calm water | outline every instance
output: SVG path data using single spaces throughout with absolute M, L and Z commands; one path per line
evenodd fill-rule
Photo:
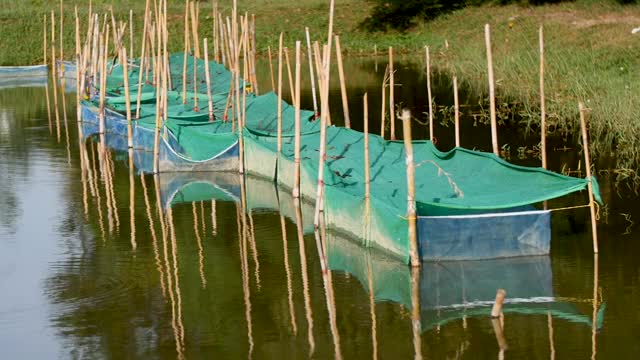
M 264 181 L 232 175 L 218 175 L 142 177 L 130 171 L 127 154 L 104 153 L 95 141 L 79 142 L 72 94 L 67 94 L 69 122 L 61 118 L 59 140 L 54 119 L 50 131 L 43 88 L 0 89 L 0 290 L 0 351 L 6 359 L 51 358 L 319 358 L 411 358 L 417 353 L 426 358 L 497 358 L 500 350 L 489 314 L 489 303 L 498 288 L 506 288 L 504 331 L 507 358 L 635 358 L 640 352 L 636 334 L 640 331 L 640 272 L 636 256 L 640 250 L 636 221 L 640 213 L 635 194 L 624 184 L 614 184 L 615 177 L 602 174 L 600 180 L 607 207 L 601 210 L 599 258 L 593 256 L 586 209 L 554 213 L 552 251 L 549 257 L 429 264 L 417 273 L 396 261 L 358 247 L 335 234 L 325 234 L 329 271 L 323 273 L 316 238 L 310 229 L 311 205 L 303 204 L 298 213 L 289 194 Z M 360 95 L 369 91 L 372 109 L 379 109 L 383 67 L 375 73 L 372 61 L 356 60 L 348 69 L 360 87 L 350 87 L 352 116 L 355 128 L 361 128 Z M 395 97 L 419 113 L 423 110 L 425 86 L 417 65 L 397 66 L 401 87 Z M 535 156 L 518 156 L 517 147 L 538 143 L 536 137 L 505 128 L 502 142 L 511 142 L 511 161 L 537 165 Z M 489 130 L 467 118 L 462 142 L 488 151 L 490 145 Z M 551 164 L 557 170 L 578 168 L 579 154 L 558 151 L 552 154 Z M 441 149 L 451 145 L 453 127 L 437 126 Z M 436 102 L 449 104 L 447 79 L 439 79 Z M 551 204 L 555 207 L 585 203 L 583 194 Z M 341 118 L 340 101 L 333 102 L 334 119 Z M 416 125 L 417 134 L 426 134 L 424 126 Z M 606 169 L 607 161 L 602 159 L 597 169 Z M 262 86 L 270 88 L 267 75 Z M 307 107 L 312 107 L 307 90 Z

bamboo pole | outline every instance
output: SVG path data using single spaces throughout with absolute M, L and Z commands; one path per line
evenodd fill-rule
M 369 137 L 368 114 L 368 96 L 366 92 L 363 99 L 364 105 L 364 109 L 363 113 L 364 115 L 364 162 L 365 184 L 365 243 L 368 243 L 369 239 L 370 225 L 370 169 L 369 146 Z
M 64 45 L 63 41 L 64 27 L 64 19 L 63 4 L 63 0 L 60 0 L 60 26 L 59 31 L 60 37 L 59 35 L 60 47 L 60 76 L 63 77 L 64 75 L 64 66 L 62 62 L 64 59 Z
M 284 49 L 285 58 L 287 67 L 289 84 L 290 91 L 291 95 L 292 103 L 295 103 L 295 97 L 294 93 L 295 91 L 292 72 L 290 63 L 289 56 L 288 48 L 286 46 Z
M 497 133 L 497 129 L 495 97 L 495 89 L 493 68 L 492 55 L 490 33 L 490 28 L 489 24 L 485 24 L 485 42 L 487 54 L 488 75 L 489 85 L 490 108 L 492 141 L 493 153 L 499 157 L 499 150 Z
M 197 70 L 197 57 L 193 57 L 193 98 L 194 104 L 193 111 L 195 112 L 199 112 L 198 95 L 198 91 Z
M 228 36 L 225 36 L 225 27 L 220 14 L 218 14 L 218 18 L 219 36 L 220 56 L 222 64 L 230 68 L 229 64 L 227 63 L 227 59 L 230 59 L 230 56 L 228 54 Z
M 460 133 L 459 114 L 460 116 L 459 109 L 459 104 L 458 91 L 457 78 L 454 74 L 453 79 L 454 102 L 454 108 L 455 130 L 455 141 L 456 147 L 460 147 Z
M 312 50 L 310 36 L 308 27 L 305 27 L 306 38 L 307 42 L 308 56 L 310 76 L 312 95 L 314 110 L 314 116 L 317 118 L 319 115 L 317 101 L 316 93 L 315 78 L 313 69 Z
M 541 101 L 540 105 L 541 109 L 541 149 L 542 167 L 547 170 L 546 143 L 546 107 L 545 103 L 544 82 L 544 43 L 543 26 L 541 25 L 539 29 L 540 60 L 540 97 Z
M 192 20 L 191 23 L 192 32 L 193 36 L 194 50 L 194 56 L 199 59 L 201 54 L 200 51 L 198 32 L 198 16 L 196 12 L 195 5 L 196 1 L 191 1 L 190 4 L 190 11 Z
M 130 44 L 129 52 L 128 54 L 132 57 L 134 57 L 133 42 L 133 32 L 134 34 L 133 27 L 133 11 L 134 10 L 130 9 L 129 16 L 129 28 L 130 32 L 129 36 Z
M 142 90 L 143 76 L 144 71 L 146 50 L 148 22 L 149 2 L 151 0 L 146 0 L 144 16 L 143 25 L 142 48 L 141 50 L 139 74 L 138 80 L 138 84 L 137 91 L 138 89 L 136 104 L 136 119 L 140 119 L 140 110 Z
M 344 117 L 344 124 L 346 128 L 350 128 L 351 126 L 349 114 L 348 101 L 344 72 L 342 58 L 340 43 L 338 34 L 335 37 L 336 54 L 339 73 L 339 77 L 341 89 L 342 101 Z
M 213 29 L 214 53 L 214 60 L 216 63 L 220 63 L 219 48 L 220 36 L 218 22 L 218 0 L 213 0 L 213 26 L 212 31 Z
M 583 148 L 585 159 L 585 164 L 586 174 L 588 181 L 589 203 L 592 229 L 593 247 L 594 253 L 598 254 L 598 247 L 597 224 L 595 204 L 593 190 L 590 157 L 589 151 L 587 130 L 586 117 L 586 109 L 581 101 L 579 105 L 581 128 Z
M 45 65 L 48 65 L 47 54 L 48 50 L 47 41 L 47 16 L 46 13 L 43 17 L 43 59 Z M 45 89 L 46 97 L 47 113 L 48 117 L 49 129 L 50 134 L 52 134 L 52 125 L 51 110 L 49 92 L 48 85 Z
M 506 291 L 503 289 L 498 289 L 496 295 L 494 303 L 491 312 L 491 317 L 494 318 L 499 318 L 502 314 L 502 309 L 504 301 L 506 295 Z
M 407 210 L 408 232 L 408 237 L 410 244 L 410 259 L 412 267 L 420 267 L 420 260 L 418 254 L 417 228 L 415 190 L 415 171 L 413 153 L 413 147 L 411 133 L 411 118 L 410 111 L 406 109 L 402 111 L 403 131 L 406 160 L 407 184 Z
M 123 67 L 124 77 L 125 97 L 125 101 L 127 124 L 127 130 L 128 148 L 131 149 L 133 148 L 133 140 L 132 117 L 131 110 L 129 81 L 128 62 L 127 53 L 126 48 L 122 48 Z
M 298 199 L 300 196 L 300 148 L 301 144 L 300 133 L 300 92 L 300 48 L 301 44 L 300 41 L 296 41 L 296 48 L 295 89 L 295 96 L 293 102 L 295 105 L 295 149 L 294 153 L 295 165 L 294 174 L 293 197 Z
M 83 64 L 81 60 L 80 30 L 78 14 L 78 9 L 76 5 L 74 9 L 75 17 L 75 35 L 76 51 L 75 55 L 76 61 L 76 98 L 77 122 L 81 121 L 81 92 L 80 79 L 82 78 L 83 70 Z
M 277 96 L 278 94 L 277 115 L 277 159 L 279 159 L 280 154 L 282 146 L 282 90 L 283 56 L 283 34 L 281 31 L 279 39 L 278 62 L 278 87 Z
M 185 14 L 184 19 L 185 23 L 184 30 L 184 44 L 183 67 L 183 75 L 182 79 L 183 83 L 183 90 L 182 88 L 183 93 L 182 98 L 183 104 L 187 104 L 187 78 L 188 62 L 189 40 L 189 30 L 188 32 L 189 24 L 189 0 L 185 0 Z
M 591 339 L 592 345 L 592 349 L 591 359 L 594 360 L 596 359 L 597 342 L 597 324 L 598 302 L 599 276 L 599 264 L 597 251 L 594 255 L 594 262 L 593 285 L 592 312 L 592 334 Z
M 389 46 L 389 76 L 390 74 L 389 81 L 389 100 L 390 122 L 390 140 L 396 140 L 395 131 L 395 111 L 394 90 L 395 84 L 394 79 L 394 75 L 393 52 L 393 48 Z
M 268 55 L 269 63 L 270 75 L 272 87 L 272 91 L 275 91 L 276 87 L 273 69 L 272 58 L 271 48 L 272 47 L 268 46 Z
M 256 50 L 255 27 L 255 14 L 252 14 L 251 18 L 249 35 L 250 37 L 250 51 L 249 53 L 250 69 L 252 81 L 251 86 L 252 84 L 253 93 L 257 95 L 259 94 L 258 80 L 256 72 Z
M 204 45 L 205 67 L 205 71 L 207 90 L 208 101 L 209 115 L 209 121 L 213 121 L 214 119 L 213 107 L 213 103 L 211 87 L 210 72 L 208 56 L 208 48 L 207 37 L 204 40 Z
M 101 67 L 100 72 L 101 78 L 100 99 L 99 103 L 100 109 L 100 117 L 99 132 L 101 135 L 105 133 L 105 104 L 106 88 L 107 68 L 108 46 L 108 42 L 110 31 L 109 25 L 106 25 L 105 35 L 103 36 L 102 43 L 103 50 L 102 51 Z
M 51 23 L 52 21 L 51 30 L 52 35 L 51 44 L 51 56 L 53 87 L 54 109 L 56 121 L 57 141 L 60 142 L 60 120 L 58 103 L 57 84 L 57 66 L 56 62 L 55 37 L 55 15 L 54 11 L 51 11 Z
M 135 251 L 137 247 L 136 237 L 135 214 L 135 180 L 134 173 L 135 169 L 134 164 L 133 149 L 130 147 L 128 151 L 129 155 L 129 184 L 130 188 L 129 197 L 130 226 L 130 239 L 133 251 Z
M 431 77 L 430 56 L 429 47 L 425 46 L 426 63 L 427 79 L 428 106 L 429 126 L 429 140 L 433 141 L 434 137 L 434 127 L 433 118 L 434 120 L 433 111 L 433 103 L 431 87 Z
M 387 66 L 385 69 L 385 74 L 383 78 L 382 90 L 381 103 L 382 104 L 381 109 L 381 124 L 380 135 L 382 139 L 385 139 L 386 114 L 386 91 L 389 67 Z

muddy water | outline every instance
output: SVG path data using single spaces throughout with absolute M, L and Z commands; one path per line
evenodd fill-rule
M 640 330 L 639 266 L 635 256 L 640 250 L 636 221 L 640 213 L 634 191 L 600 170 L 600 181 L 607 206 L 600 210 L 600 255 L 594 259 L 586 209 L 554 213 L 551 256 L 488 261 L 428 264 L 418 273 L 380 254 L 370 252 L 335 234 L 325 234 L 329 272 L 323 272 L 317 242 L 309 222 L 313 209 L 308 203 L 297 209 L 288 193 L 260 180 L 227 175 L 142 177 L 131 171 L 126 155 L 103 151 L 96 142 L 79 142 L 72 99 L 68 99 L 68 122 L 61 116 L 59 140 L 55 120 L 49 125 L 43 88 L 0 89 L 0 289 L 0 346 L 4 358 L 307 358 L 411 358 L 417 353 L 427 358 L 498 358 L 500 349 L 489 313 L 489 303 L 498 287 L 507 290 L 504 325 L 505 358 L 631 358 L 640 353 L 635 334 Z M 380 90 L 385 64 L 355 59 L 347 64 L 352 127 L 362 128 L 361 95 L 369 92 L 373 128 L 379 127 Z M 398 64 L 396 99 L 418 115 L 425 111 L 426 84 L 419 65 Z M 532 165 L 540 164 L 534 153 L 516 151 L 520 147 L 531 149 L 539 140 L 513 128 L 500 129 L 501 142 L 509 143 L 511 161 Z M 463 145 L 489 151 L 490 130 L 467 116 L 463 118 Z M 549 155 L 551 166 L 558 171 L 578 168 L 579 154 L 557 150 Z M 438 105 L 452 104 L 448 79 L 437 78 L 434 93 Z M 437 125 L 436 136 L 443 151 L 451 147 L 453 126 Z M 338 124 L 342 111 L 337 84 L 331 89 L 333 117 Z M 556 207 L 585 203 L 583 194 L 552 203 Z M 414 135 L 425 138 L 426 126 L 415 123 Z M 259 84 L 264 89 L 271 88 L 267 69 Z M 313 107 L 308 86 L 302 97 L 307 108 Z M 463 94 L 464 103 L 475 104 L 473 96 Z M 557 148 L 577 146 L 559 141 Z M 607 163 L 601 160 L 597 169 L 606 170 Z

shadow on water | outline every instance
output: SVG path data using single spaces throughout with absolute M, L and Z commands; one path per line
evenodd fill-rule
M 409 358 L 418 353 L 427 358 L 496 358 L 502 341 L 509 345 L 505 355 L 518 358 L 543 358 L 630 357 L 640 351 L 633 337 L 640 323 L 637 292 L 639 275 L 633 254 L 638 252 L 636 228 L 620 213 L 629 214 L 631 221 L 639 214 L 636 196 L 620 187 L 620 197 L 611 178 L 600 179 L 609 222 L 600 221 L 601 252 L 596 262 L 591 252 L 586 210 L 554 213 L 551 256 L 482 261 L 427 263 L 419 272 L 331 232 L 313 234 L 313 204 L 295 206 L 290 194 L 267 181 L 233 174 L 193 173 L 141 177 L 132 171 L 128 153 L 116 153 L 103 146 L 100 139 L 79 142 L 72 97 L 68 96 L 70 146 L 49 133 L 43 88 L 0 90 L 0 280 L 9 294 L 0 300 L 0 346 L 11 358 L 42 357 L 44 351 L 64 357 L 157 358 L 161 357 L 196 358 L 215 355 L 223 357 Z M 349 95 L 353 128 L 361 129 L 361 94 L 369 93 L 372 119 L 380 116 L 383 64 L 360 58 L 348 62 Z M 396 99 L 424 119 L 426 86 L 420 64 L 398 63 Z M 489 151 L 490 128 L 464 117 L 463 145 Z M 519 160 L 512 149 L 537 143 L 537 137 L 507 127 L 499 131 L 511 146 L 512 161 L 536 166 L 538 161 L 533 155 Z M 503 339 L 497 341 L 489 314 L 496 288 L 507 289 Z M 580 157 L 573 152 L 554 152 L 550 157 L 553 169 L 576 168 Z M 447 78 L 435 76 L 435 103 L 448 105 L 452 99 Z M 436 126 L 438 145 L 443 151 L 453 146 L 452 126 Z M 339 85 L 331 88 L 332 118 L 342 119 Z M 557 205 L 583 204 L 584 194 L 578 194 Z M 428 127 L 415 122 L 415 134 L 425 139 Z M 462 92 L 461 99 L 473 109 L 477 99 Z M 309 88 L 303 94 L 303 106 L 313 108 Z M 259 81 L 263 90 L 270 82 L 267 69 Z M 379 120 L 372 120 L 372 129 L 379 128 Z

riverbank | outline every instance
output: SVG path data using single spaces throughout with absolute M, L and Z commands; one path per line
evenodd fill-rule
M 594 155 L 616 151 L 619 167 L 635 168 L 640 161 L 640 152 L 635 140 L 640 133 L 640 125 L 636 120 L 636 113 L 640 107 L 640 85 L 636 80 L 640 75 L 640 34 L 632 34 L 631 30 L 640 25 L 640 6 L 620 6 L 613 2 L 595 4 L 589 1 L 534 7 L 511 6 L 493 7 L 470 7 L 439 18 L 429 23 L 420 22 L 408 32 L 366 33 L 356 27 L 369 13 L 374 4 L 365 0 L 345 0 L 336 3 L 334 30 L 341 38 L 343 52 L 352 56 L 373 54 L 375 44 L 381 57 L 390 45 L 398 53 L 415 54 L 415 59 L 423 59 L 425 45 L 432 46 L 432 68 L 445 74 L 456 74 L 463 84 L 478 93 L 487 93 L 486 62 L 483 27 L 485 23 L 491 23 L 494 65 L 499 109 L 504 118 L 515 113 L 524 124 L 537 130 L 539 122 L 539 82 L 538 27 L 543 23 L 545 33 L 547 114 L 551 134 L 571 134 L 577 125 L 578 101 L 583 101 L 591 109 L 590 126 Z M 268 46 L 277 47 L 278 34 L 283 31 L 288 45 L 296 39 L 304 39 L 304 26 L 309 27 L 313 39 L 325 39 L 327 30 L 328 0 L 272 1 L 258 0 L 250 2 L 239 2 L 242 11 L 256 14 L 257 45 L 265 53 Z M 45 9 L 25 2 L 0 8 L 0 65 L 33 64 L 42 62 L 42 26 Z M 184 4 L 169 4 L 169 12 L 175 14 L 170 22 L 170 33 L 175 35 L 171 50 L 181 51 L 182 41 Z M 74 52 L 73 4 L 67 4 L 64 26 L 65 52 L 67 58 Z M 201 37 L 211 37 L 211 19 L 212 1 L 200 4 Z M 125 1 L 115 1 L 114 12 L 117 19 L 128 19 L 129 8 L 121 5 Z M 141 21 L 137 17 L 143 12 L 144 1 L 134 4 L 134 30 L 140 31 Z M 80 10 L 81 24 L 86 19 L 87 7 Z M 107 6 L 95 6 L 94 11 L 107 12 Z M 228 12 L 229 3 L 221 5 L 221 11 Z M 51 2 L 47 9 L 57 8 L 57 3 Z M 136 36 L 133 42 L 137 49 L 138 40 Z

